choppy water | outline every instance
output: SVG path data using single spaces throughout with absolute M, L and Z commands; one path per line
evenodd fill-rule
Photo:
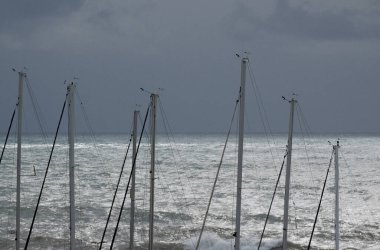
M 157 137 L 156 155 L 157 169 L 155 215 L 155 249 L 194 249 L 223 147 L 225 135 L 203 135 L 176 135 L 170 138 L 163 135 Z M 380 150 L 380 136 L 370 135 L 344 135 L 341 139 L 340 177 L 341 185 L 341 249 L 380 249 L 380 172 L 379 168 Z M 76 208 L 77 214 L 76 227 L 79 249 L 95 249 L 101 237 L 126 148 L 129 139 L 127 135 L 98 135 L 95 144 L 90 136 L 79 136 L 76 141 Z M 304 140 L 300 135 L 294 139 L 293 161 L 291 183 L 290 222 L 289 238 L 291 249 L 305 249 L 308 243 L 324 179 L 331 155 L 332 147 L 328 142 L 336 139 L 336 135 L 316 135 Z M 242 226 L 242 249 L 256 248 L 262 230 L 279 169 L 281 165 L 287 138 L 283 135 L 276 135 L 270 146 L 265 135 L 254 135 L 246 136 L 243 177 Z M 54 155 L 32 237 L 30 249 L 69 249 L 69 223 L 68 150 L 65 137 L 61 135 Z M 235 186 L 237 155 L 236 136 L 232 136 L 223 164 L 202 243 L 202 249 L 229 249 L 233 248 Z M 51 145 L 46 145 L 38 136 L 25 136 L 23 140 L 21 235 L 23 247 L 25 242 L 45 169 Z M 1 166 L 0 197 L 0 249 L 14 249 L 16 165 L 16 149 L 13 138 L 7 149 Z M 148 236 L 149 187 L 148 179 L 149 155 L 147 140 L 143 140 L 137 165 L 136 206 L 136 231 L 137 249 L 147 248 Z M 331 170 L 312 245 L 314 249 L 334 249 L 334 174 Z M 263 249 L 281 245 L 284 181 L 282 176 L 264 240 Z M 129 199 L 127 200 L 117 237 L 116 246 L 121 249 L 127 248 L 129 243 Z M 131 161 L 129 156 L 113 218 L 106 236 L 106 250 L 109 246 L 130 170 Z M 34 164 L 37 175 L 32 177 Z

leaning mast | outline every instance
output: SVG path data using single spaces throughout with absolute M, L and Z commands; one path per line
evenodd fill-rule
M 336 142 L 338 143 L 334 146 L 333 147 L 335 154 L 335 200 L 335 249 L 338 250 L 339 250 L 340 227 L 339 222 L 339 158 L 338 151 L 340 146 L 339 145 L 339 141 Z
M 289 101 L 291 106 L 290 110 L 288 139 L 287 152 L 286 174 L 285 185 L 284 210 L 283 227 L 283 250 L 287 250 L 287 246 L 288 220 L 289 202 L 290 180 L 291 168 L 292 146 L 293 128 L 294 114 L 294 110 L 295 104 L 297 101 L 293 98 Z
M 23 86 L 24 78 L 26 78 L 26 74 L 25 73 L 21 71 L 19 73 L 18 98 L 17 110 L 18 114 L 18 119 L 17 142 L 17 161 L 16 166 L 17 170 L 16 195 L 16 250 L 20 250 L 20 238 L 21 236 L 20 231 L 21 197 L 20 192 L 21 194 L 21 155 L 22 133 L 22 129 L 23 107 Z
M 242 186 L 242 176 L 243 154 L 243 150 L 244 128 L 244 123 L 245 101 L 245 93 L 246 71 L 246 65 L 249 59 L 245 57 L 241 61 L 241 81 L 239 101 L 240 106 L 239 111 L 239 130 L 238 153 L 238 160 L 237 183 L 237 190 L 236 215 L 235 234 L 234 232 L 235 240 L 235 249 L 240 250 L 240 241 L 241 235 L 240 236 L 241 213 L 241 208 Z
M 153 250 L 153 239 L 154 227 L 153 229 L 154 221 L 154 192 L 155 170 L 155 148 L 156 126 L 156 106 L 158 95 L 153 93 L 152 93 L 150 99 L 151 97 L 151 122 L 150 126 L 151 140 L 151 158 L 150 179 L 150 203 L 149 224 L 149 250 Z
M 74 172 L 75 168 L 74 155 L 74 146 L 75 124 L 75 101 L 74 94 L 76 87 L 73 82 L 67 86 L 68 102 L 68 131 L 69 153 L 69 166 L 70 198 L 70 250 L 75 250 L 75 185 Z

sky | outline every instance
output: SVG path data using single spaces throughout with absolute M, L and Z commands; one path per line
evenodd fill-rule
M 143 115 L 149 102 L 149 94 L 141 92 L 140 88 L 159 93 L 162 106 L 173 132 L 227 132 L 240 85 L 240 60 L 234 54 L 248 52 L 250 69 L 254 76 L 272 130 L 279 132 L 287 131 L 289 113 L 289 105 L 280 96 L 290 97 L 294 93 L 312 132 L 324 132 L 380 132 L 380 6 L 380 0 L 322 0 L 318 1 L 296 0 L 201 0 L 186 1 L 178 0 L 112 0 L 108 1 L 94 0 L 2 0 L 0 6 L 0 132 L 6 132 L 17 97 L 18 75 L 10 69 L 25 70 L 50 132 L 55 130 L 66 92 L 65 81 L 70 82 L 76 77 L 77 89 L 93 129 L 97 133 L 110 133 L 129 132 L 133 110 L 140 109 Z M 254 91 L 251 78 L 247 76 L 247 120 L 249 131 L 260 132 L 262 128 L 255 97 L 259 93 Z M 25 130 L 33 131 L 35 122 L 30 101 L 25 101 Z M 81 110 L 78 106 L 77 117 L 81 121 Z

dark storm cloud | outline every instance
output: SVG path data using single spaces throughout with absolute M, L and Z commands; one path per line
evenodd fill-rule
M 0 31 L 9 31 L 12 29 L 16 28 L 33 29 L 33 25 L 37 23 L 64 16 L 70 13 L 75 10 L 79 9 L 83 4 L 85 0 L 35 0 L 37 1 L 29 0 L 20 0 L 16 1 L 10 0 L 3 0 L 1 4 L 0 13 Z
M 333 0 L 329 1 L 280 0 L 217 0 L 211 1 L 195 0 L 191 1 L 169 0 L 126 0 L 50 1 L 2 1 L 0 11 L 0 95 L 0 113 L 7 116 L 16 100 L 5 93 L 16 93 L 17 76 L 9 68 L 28 66 L 28 75 L 35 84 L 43 109 L 47 109 L 46 120 L 54 122 L 65 89 L 62 82 L 76 76 L 80 77 L 78 89 L 88 106 L 88 112 L 96 131 L 124 131 L 127 114 L 131 114 L 136 104 L 145 104 L 149 98 L 139 92 L 140 87 L 154 91 L 160 87 L 165 89 L 162 98 L 175 129 L 181 131 L 224 131 L 230 108 L 237 95 L 239 80 L 239 60 L 233 55 L 242 50 L 251 52 L 250 60 L 271 120 L 275 121 L 274 130 L 286 131 L 287 110 L 280 97 L 295 92 L 299 94 L 305 110 L 313 113 L 309 122 L 319 131 L 334 131 L 338 114 L 345 131 L 378 131 L 379 120 L 370 109 L 380 105 L 376 93 L 380 92 L 379 78 L 380 52 L 379 45 L 380 1 Z M 351 113 L 360 113 L 360 119 L 353 119 Z M 0 128 L 6 129 L 6 121 L 1 121 Z M 254 126 L 253 131 L 261 131 Z
M 0 43 L 4 44 L 7 47 L 11 47 L 20 48 L 31 42 L 40 33 L 56 24 L 60 23 L 62 19 L 69 18 L 71 17 L 69 15 L 75 11 L 80 9 L 84 2 L 84 0 L 67 0 L 62 1 L 58 0 L 22 0 L 18 1 L 6 0 L 1 2 L 0 15 Z M 46 40 L 52 38 L 52 36 L 43 38 Z M 32 44 L 29 48 L 34 46 Z
M 239 2 L 233 14 L 228 20 L 231 29 L 238 38 L 245 39 L 251 39 L 256 36 L 258 31 L 315 40 L 347 40 L 345 41 L 360 39 L 380 39 L 380 6 L 378 1 L 362 1 L 349 5 L 335 0 L 338 4 L 330 6 L 326 6 L 326 2 L 319 1 L 313 6 L 312 2 L 302 1 L 276 0 L 273 5 L 273 11 L 266 16 L 259 16 L 253 11 L 255 8 L 254 4 L 246 2 Z
M 356 9 L 340 9 L 338 8 L 327 10 L 323 12 L 311 12 L 301 6 L 292 5 L 287 1 L 279 1 L 268 26 L 275 31 L 282 33 L 286 33 L 298 36 L 307 37 L 313 39 L 333 40 L 352 39 L 380 38 L 380 8 L 376 9 L 369 6 L 367 11 L 358 13 Z M 362 20 L 363 19 L 369 19 L 369 23 Z

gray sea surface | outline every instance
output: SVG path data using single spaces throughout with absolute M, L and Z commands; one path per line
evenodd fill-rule
M 380 249 L 380 135 L 364 134 L 324 134 L 307 136 L 295 135 L 293 143 L 293 154 L 291 176 L 290 222 L 288 235 L 291 249 L 305 249 L 308 244 L 323 184 L 332 154 L 332 144 L 340 137 L 340 239 L 341 249 Z M 162 134 L 157 136 L 156 155 L 156 175 L 154 241 L 154 249 L 194 249 L 196 244 L 220 159 L 226 135 L 222 134 L 186 134 L 170 135 Z M 97 249 L 103 232 L 123 160 L 129 141 L 129 135 L 123 134 L 78 135 L 75 144 L 76 237 L 78 249 Z M 287 137 L 284 133 L 268 137 L 262 134 L 252 134 L 245 137 L 242 201 L 242 249 L 257 248 L 286 147 Z M 69 177 L 67 136 L 60 134 L 52 159 L 30 243 L 29 249 L 69 249 Z M 231 135 L 224 158 L 201 244 L 201 249 L 233 249 L 236 192 L 237 150 L 237 135 Z M 22 156 L 21 225 L 21 246 L 24 246 L 46 168 L 52 141 L 51 136 L 45 141 L 36 135 L 23 136 Z M 0 249 L 15 249 L 16 151 L 15 136 L 12 134 L 0 167 Z M 136 249 L 147 249 L 148 239 L 150 147 L 148 137 L 144 136 L 139 152 L 136 168 Z M 321 208 L 312 243 L 312 249 L 334 249 L 334 208 L 335 200 L 334 177 L 334 165 L 332 165 L 327 182 Z M 284 198 L 284 170 L 275 198 L 261 249 L 269 249 L 281 245 Z M 109 249 L 132 165 L 130 149 L 120 187 L 105 239 L 105 249 Z M 128 193 L 115 240 L 115 249 L 129 249 L 130 197 Z

